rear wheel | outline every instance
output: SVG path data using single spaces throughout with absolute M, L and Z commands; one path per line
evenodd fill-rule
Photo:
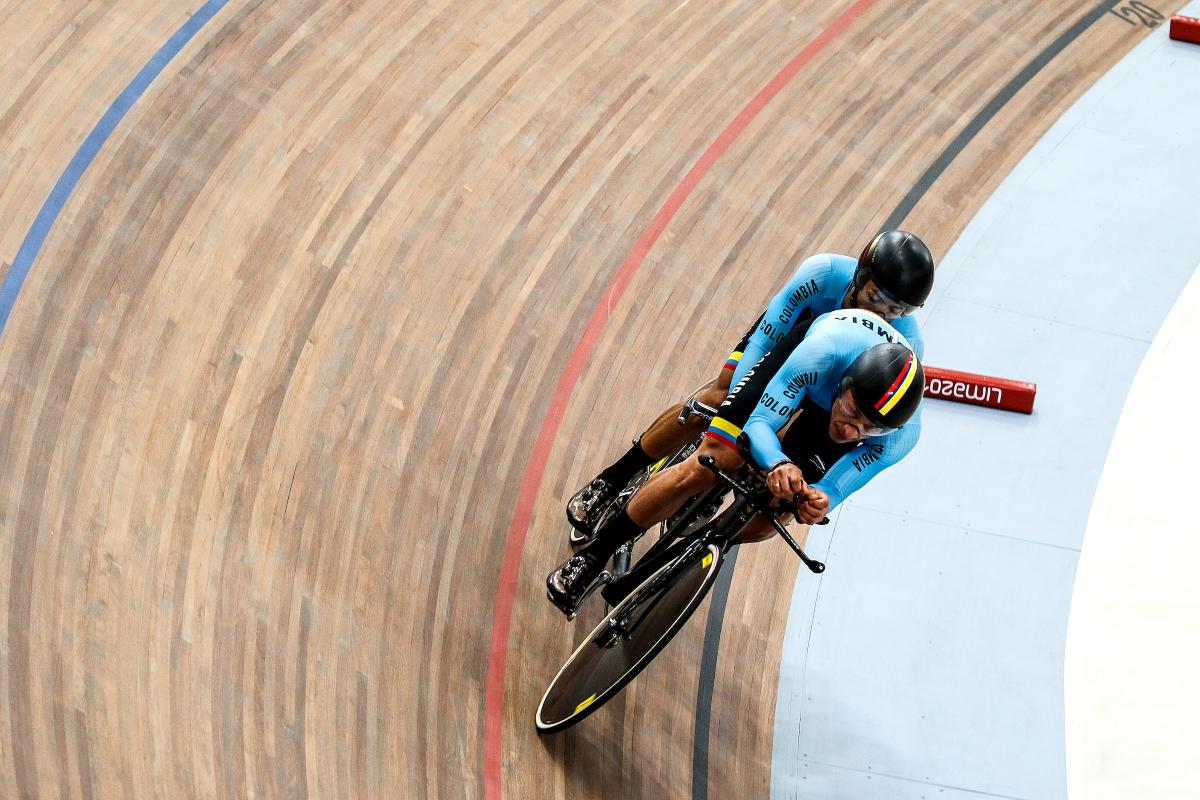
M 721 565 L 723 553 L 716 544 L 693 548 L 649 577 L 624 599 L 588 634 L 552 680 L 537 709 L 536 723 L 539 733 L 546 734 L 562 730 L 584 719 L 614 696 L 648 664 L 683 626 L 711 588 Z

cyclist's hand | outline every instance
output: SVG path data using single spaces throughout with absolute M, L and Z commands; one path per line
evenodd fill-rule
M 824 492 L 809 485 L 804 496 L 797 499 L 798 518 L 803 523 L 811 525 L 816 524 L 826 517 L 829 507 L 829 498 Z
M 794 464 L 785 462 L 778 465 L 770 472 L 767 478 L 767 486 L 774 496 L 781 499 L 790 500 L 797 495 L 802 495 L 807 491 L 808 487 L 804 479 L 802 471 Z

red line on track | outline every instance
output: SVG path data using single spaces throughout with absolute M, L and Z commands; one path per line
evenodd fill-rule
M 581 339 L 571 354 L 553 394 L 550 406 L 536 440 L 524 477 L 507 538 L 495 602 L 486 689 L 484 739 L 484 800 L 502 800 L 502 732 L 504 717 L 504 679 L 513 605 L 523 551 L 537 496 L 551 450 L 572 392 L 615 306 L 648 253 L 684 202 L 712 166 L 763 109 L 803 67 L 878 0 L 858 0 L 797 54 L 743 109 L 708 148 L 668 198 L 635 244 L 592 313 Z

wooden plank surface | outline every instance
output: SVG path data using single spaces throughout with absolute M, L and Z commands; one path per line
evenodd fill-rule
M 0 698 L 0 795 L 7 797 L 481 797 L 486 680 L 499 563 L 533 443 L 567 359 L 621 262 L 689 168 L 748 101 L 849 3 L 686 2 L 233 0 L 173 60 L 111 136 L 64 207 L 0 337 Z M 532 733 L 532 707 L 585 621 L 569 626 L 543 600 L 542 576 L 565 554 L 561 502 L 666 403 L 706 378 L 800 256 L 825 248 L 853 253 L 994 94 L 1095 3 L 902 3 L 879 0 L 793 78 L 714 165 L 652 249 L 610 317 L 563 414 L 526 541 L 508 648 L 502 740 L 504 797 L 599 797 L 618 778 L 630 797 L 689 797 L 701 626 L 695 623 L 626 694 L 578 730 L 545 740 Z M 0 3 L 0 215 L 0 275 L 6 272 L 53 184 L 112 100 L 200 3 Z M 766 552 L 743 553 L 731 593 L 714 701 L 716 747 L 707 796 L 766 797 L 780 643 L 795 565 Z M 935 183 L 905 222 L 942 255 L 984 199 L 1060 112 L 1146 33 L 1112 17 L 1093 24 L 1005 105 Z

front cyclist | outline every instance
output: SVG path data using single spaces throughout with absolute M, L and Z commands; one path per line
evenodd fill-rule
M 934 261 L 928 249 L 917 236 L 903 231 L 886 231 L 873 238 L 858 259 L 833 253 L 816 254 L 803 261 L 787 284 L 780 290 L 722 367 L 716 380 L 696 394 L 696 400 L 715 407 L 763 356 L 771 351 L 776 361 L 788 354 L 813 318 L 835 309 L 864 308 L 886 318 L 914 345 L 919 356 L 923 353 L 923 343 L 916 319 L 906 316 L 924 303 L 933 285 Z M 572 542 L 580 545 L 592 534 L 595 520 L 617 493 L 641 469 L 678 450 L 702 431 L 697 424 L 679 425 L 677 421 L 682 402 L 665 411 L 633 444 L 631 448 L 573 496 L 567 506 L 567 518 L 573 527 Z M 777 364 L 768 362 L 757 369 L 762 386 L 770 376 Z
M 721 469 L 734 469 L 743 463 L 734 443 L 744 430 L 753 459 L 768 472 L 767 485 L 777 498 L 796 498 L 801 522 L 816 523 L 848 496 L 910 452 L 920 430 L 914 419 L 924 390 L 923 369 L 910 341 L 892 325 L 872 312 L 854 309 L 830 312 L 814 320 L 760 393 L 743 394 L 756 383 L 753 369 L 731 392 L 707 434 L 705 446 L 685 461 L 659 473 L 576 554 L 547 577 L 548 598 L 567 615 L 573 611 L 619 545 L 674 513 L 686 498 L 712 484 L 713 475 L 697 462 L 702 451 L 713 455 Z M 754 398 L 753 408 L 742 427 L 726 418 L 746 406 L 746 396 Z

